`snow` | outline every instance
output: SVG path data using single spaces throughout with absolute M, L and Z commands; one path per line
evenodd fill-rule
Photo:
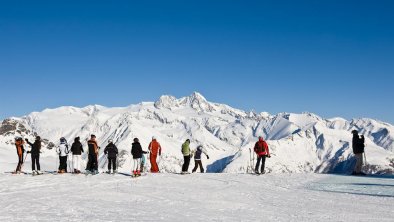
M 201 174 L 181 175 L 168 173 L 152 174 L 134 179 L 120 174 L 116 175 L 109 175 L 103 174 L 92 176 L 66 174 L 62 175 L 53 175 L 49 174 L 39 176 L 2 174 L 0 176 L 0 221 L 331 221 L 392 221 L 394 205 L 394 177 L 362 177 L 316 174 L 269 174 L 258 176 L 246 174 Z
M 16 159 L 15 148 L 12 144 L 15 136 L 21 136 L 33 140 L 36 133 L 48 142 L 42 148 L 43 158 L 52 158 L 52 162 L 56 162 L 56 152 L 45 148 L 50 141 L 55 145 L 59 145 L 59 137 L 65 137 L 71 144 L 76 136 L 80 137 L 85 149 L 87 140 L 91 134 L 96 134 L 100 147 L 106 147 L 108 139 L 112 139 L 120 150 L 125 154 L 123 161 L 130 157 L 131 143 L 136 136 L 140 139 L 142 146 L 146 151 L 152 136 L 157 137 L 163 149 L 163 154 L 160 166 L 164 172 L 180 172 L 183 159 L 180 149 L 182 143 L 187 139 L 191 139 L 191 148 L 195 149 L 198 145 L 203 145 L 208 151 L 210 159 L 203 159 L 204 167 L 211 172 L 222 172 L 245 173 L 250 163 L 249 149 L 253 147 L 259 136 L 263 136 L 268 142 L 272 155 L 266 170 L 277 173 L 286 172 L 350 173 L 354 159 L 351 146 L 352 136 L 350 132 L 354 129 L 358 129 L 366 138 L 367 165 L 364 170 L 369 173 L 394 174 L 394 126 L 380 121 L 365 118 L 348 121 L 339 117 L 328 119 L 324 119 L 312 113 L 281 113 L 274 115 L 262 112 L 258 114 L 233 108 L 227 105 L 210 102 L 197 91 L 189 96 L 178 98 L 167 95 L 162 96 L 155 102 L 145 102 L 125 107 L 105 107 L 98 105 L 92 105 L 81 108 L 66 106 L 32 113 L 26 116 L 13 119 L 19 128 L 15 130 L 6 130 L 11 127 L 0 125 L 0 147 L 2 151 L 0 157 L 0 162 L 15 163 Z M 130 164 L 127 160 L 121 163 L 120 169 L 128 169 Z M 13 170 L 16 166 L 7 166 L 6 170 Z

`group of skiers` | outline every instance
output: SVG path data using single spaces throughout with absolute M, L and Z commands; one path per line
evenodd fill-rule
M 59 162 L 58 173 L 68 173 L 67 162 L 68 156 L 71 151 L 72 154 L 72 163 L 73 173 L 77 174 L 81 173 L 81 156 L 84 151 L 82 144 L 80 141 L 80 137 L 76 137 L 70 149 L 65 137 L 60 137 L 60 144 L 57 146 L 56 151 L 59 157 Z M 24 157 L 25 150 L 24 147 L 25 142 L 29 144 L 32 148 L 27 154 L 31 153 L 33 175 L 37 175 L 42 174 L 40 170 L 40 163 L 39 161 L 41 145 L 41 139 L 38 135 L 34 143 L 30 143 L 28 139 L 23 140 L 21 137 L 16 137 L 15 142 L 18 158 L 18 164 L 14 173 L 21 173 L 23 164 L 25 162 L 26 156 Z M 98 156 L 100 148 L 97 143 L 95 135 L 91 135 L 91 138 L 87 141 L 88 147 L 88 162 L 85 171 L 86 173 L 97 174 L 98 172 Z M 143 150 L 138 138 L 134 138 L 132 145 L 131 152 L 133 157 L 134 165 L 132 172 L 134 176 L 140 176 L 143 171 L 143 167 L 145 164 L 145 158 L 143 154 L 147 154 L 148 152 Z M 104 150 L 104 153 L 107 157 L 108 165 L 108 169 L 107 173 L 117 173 L 117 163 L 118 149 L 111 138 Z M 150 156 L 151 168 L 151 172 L 156 173 L 160 171 L 156 161 L 158 154 L 160 157 L 162 148 L 159 142 L 158 143 L 154 136 L 148 147 Z
M 148 147 L 149 152 L 143 150 L 138 138 L 134 138 L 132 145 L 131 152 L 133 159 L 133 163 L 132 176 L 140 176 L 146 162 L 144 154 L 149 154 L 151 167 L 150 172 L 155 173 L 159 173 L 159 168 L 157 162 L 157 157 L 161 156 L 162 150 L 161 145 L 154 136 Z M 81 173 L 81 156 L 84 151 L 82 144 L 79 137 L 76 136 L 70 150 L 66 139 L 62 137 L 57 148 L 57 152 L 59 156 L 59 164 L 58 173 L 67 173 L 67 158 L 69 153 L 72 152 L 72 163 L 73 173 Z M 21 137 L 14 138 L 18 157 L 18 164 L 15 173 L 20 173 L 26 157 L 24 157 L 24 146 L 25 142 L 31 146 L 31 150 L 26 153 L 31 154 L 32 166 L 32 170 L 33 174 L 41 174 L 39 158 L 40 160 L 41 138 L 37 135 L 34 143 L 32 143 L 26 138 L 24 142 Z M 198 145 L 194 152 L 190 147 L 190 138 L 185 141 L 180 148 L 184 158 L 181 174 L 187 174 L 191 159 L 194 155 L 194 161 L 195 165 L 191 173 L 195 173 L 199 166 L 201 173 L 204 173 L 204 168 L 201 160 L 202 154 L 205 154 L 206 158 L 209 159 L 208 153 L 202 145 Z M 260 136 L 254 147 L 254 151 L 257 156 L 257 161 L 253 173 L 260 174 L 265 174 L 265 163 L 266 159 L 271 157 L 267 142 Z M 365 175 L 361 170 L 363 163 L 364 144 L 365 140 L 364 136 L 359 137 L 357 129 L 352 131 L 353 136 L 352 145 L 356 160 L 355 168 L 352 175 Z M 98 158 L 99 148 L 95 135 L 91 135 L 91 137 L 88 141 L 88 162 L 86 168 L 86 173 L 98 174 Z M 111 138 L 104 150 L 104 153 L 107 157 L 108 165 L 108 169 L 107 173 L 117 173 L 117 161 L 118 149 Z

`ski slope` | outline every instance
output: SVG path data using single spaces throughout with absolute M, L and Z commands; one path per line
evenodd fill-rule
M 120 174 L 116 175 L 101 174 L 96 176 L 74 175 L 69 174 L 32 176 L 28 175 L 14 175 L 4 173 L 0 175 L 0 221 L 188 221 L 347 221 L 392 221 L 394 214 L 394 177 L 360 177 L 318 174 L 269 174 L 258 176 L 246 174 L 201 174 L 181 175 L 168 173 L 158 174 L 150 174 L 146 176 L 134 179 Z

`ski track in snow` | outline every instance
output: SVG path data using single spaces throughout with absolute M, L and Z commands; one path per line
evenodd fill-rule
M 246 174 L 199 174 L 181 175 L 168 173 L 160 174 L 151 174 L 138 178 L 131 178 L 120 174 L 116 175 L 99 174 L 95 176 L 75 175 L 68 174 L 60 175 L 47 174 L 38 176 L 4 174 L 0 175 L 0 221 L 141 221 L 331 221 L 392 221 L 394 214 L 394 178 L 363 177 L 311 174 L 269 174 L 258 176 Z

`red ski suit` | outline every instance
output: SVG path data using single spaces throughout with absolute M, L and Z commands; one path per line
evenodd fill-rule
M 150 154 L 151 172 L 154 173 L 155 173 L 159 172 L 159 168 L 157 162 L 156 163 L 157 155 L 161 155 L 161 148 L 160 143 L 159 143 L 154 139 L 149 145 L 148 150 L 149 148 Z

